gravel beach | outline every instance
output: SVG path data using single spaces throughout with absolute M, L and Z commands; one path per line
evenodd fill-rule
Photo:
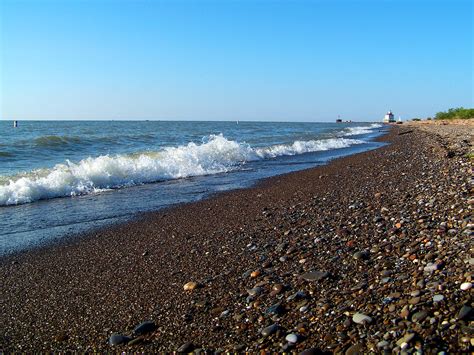
M 253 188 L 222 193 L 210 199 L 147 214 L 138 220 L 44 247 L 0 258 L 0 352 L 77 351 L 149 352 L 162 351 L 304 352 L 310 354 L 338 352 L 349 354 L 373 352 L 471 352 L 474 348 L 474 326 L 472 276 L 474 260 L 472 212 L 474 207 L 472 166 L 473 125 L 395 125 L 382 139 L 390 144 L 376 150 L 334 160 L 329 165 L 267 179 Z

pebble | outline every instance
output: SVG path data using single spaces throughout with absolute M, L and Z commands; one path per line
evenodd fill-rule
M 428 263 L 427 266 L 424 267 L 424 271 L 427 272 L 433 272 L 437 270 L 438 269 L 438 265 L 433 263 Z
M 265 313 L 268 315 L 282 315 L 280 314 L 284 313 L 284 309 L 279 303 L 274 305 L 273 305 L 268 308 L 267 309 Z
M 301 275 L 301 279 L 302 278 L 307 281 L 319 281 L 329 276 L 329 274 L 328 272 L 318 271 L 311 271 Z
M 389 344 L 389 342 L 385 340 L 383 340 L 377 343 L 377 345 L 378 348 L 384 348 L 388 346 Z
M 361 324 L 370 323 L 372 322 L 372 318 L 364 314 L 360 313 L 355 313 L 352 318 L 354 323 Z
M 154 331 L 156 328 L 156 324 L 152 321 L 145 321 L 138 325 L 137 325 L 133 331 L 134 334 L 137 335 L 141 335 Z
M 444 296 L 439 294 L 435 295 L 433 297 L 433 302 L 440 302 L 444 300 Z
M 189 282 L 187 283 L 183 286 L 183 288 L 186 292 L 187 291 L 193 290 L 197 288 L 198 284 L 195 282 Z
M 288 334 L 285 338 L 286 341 L 293 344 L 297 343 L 298 339 L 298 336 L 296 334 L 292 333 Z
M 472 312 L 472 308 L 471 307 L 467 305 L 463 305 L 458 314 L 457 318 L 460 320 L 462 320 L 470 316 L 471 312 Z
M 460 289 L 464 291 L 468 290 L 472 287 L 472 283 L 470 282 L 464 282 L 466 283 L 462 283 L 460 287 Z
M 251 272 L 250 277 L 254 278 L 259 276 L 259 275 L 262 273 L 258 270 Z
M 178 348 L 177 352 L 180 353 L 188 353 L 192 351 L 195 347 L 194 346 L 191 342 L 186 342 Z
M 412 320 L 414 322 L 420 323 L 422 322 L 427 318 L 428 314 L 429 313 L 423 310 L 418 312 L 417 311 L 414 315 L 413 313 Z
M 113 346 L 122 344 L 127 343 L 132 340 L 132 338 L 119 334 L 112 334 L 109 339 L 109 344 Z
M 262 328 L 261 334 L 265 337 L 270 335 L 274 333 L 278 330 L 279 326 L 277 324 L 273 324 L 269 326 L 268 326 L 263 329 Z
M 263 289 L 260 287 L 257 287 L 247 290 L 247 293 L 251 296 L 257 296 L 261 293 Z
M 409 344 L 411 340 L 415 337 L 415 333 L 407 333 L 407 334 L 397 341 L 396 344 L 401 347 L 404 348 L 403 344 Z
M 366 251 L 359 251 L 353 254 L 353 258 L 356 260 L 365 260 L 369 258 L 369 253 Z
M 353 345 L 346 350 L 345 355 L 352 355 L 361 354 L 365 353 L 363 351 L 364 347 L 363 344 L 359 343 Z

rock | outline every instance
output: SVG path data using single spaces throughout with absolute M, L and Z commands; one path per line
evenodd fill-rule
M 251 272 L 250 277 L 254 278 L 259 276 L 259 275 L 262 273 L 258 270 Z
M 369 258 L 369 252 L 365 251 L 359 251 L 353 254 L 353 258 L 356 260 L 365 260 Z
M 372 318 L 364 314 L 360 313 L 355 313 L 353 316 L 353 322 L 357 323 L 358 324 L 363 324 L 370 323 L 372 322 Z
M 348 348 L 345 353 L 347 355 L 352 355 L 361 354 L 365 353 L 363 351 L 364 347 L 363 344 L 359 343 L 357 343 Z
M 178 348 L 177 352 L 180 353 L 189 353 L 194 350 L 195 347 L 194 346 L 191 342 L 186 342 Z
M 195 289 L 199 286 L 198 285 L 196 282 L 189 282 L 187 283 L 183 286 L 183 289 L 186 291 L 190 291 Z
M 288 334 L 285 338 L 286 341 L 293 344 L 297 343 L 298 339 L 298 336 L 296 334 L 292 333 Z
M 127 343 L 128 346 L 132 346 L 137 345 L 143 342 L 144 339 L 142 337 L 138 337 L 132 340 Z
M 272 286 L 272 292 L 276 294 L 282 293 L 281 292 L 284 288 L 284 286 L 280 284 L 276 284 Z
M 385 340 L 383 340 L 377 343 L 377 348 L 384 348 L 389 345 L 389 342 Z
M 301 275 L 301 278 L 307 281 L 319 281 L 328 277 L 329 277 L 329 273 L 328 272 L 318 271 L 311 271 Z
M 440 302 L 444 300 L 444 296 L 439 294 L 437 294 L 433 296 L 433 302 Z
M 457 316 L 458 319 L 461 320 L 468 318 L 469 318 L 472 312 L 472 308 L 471 307 L 467 305 L 463 305 L 459 312 Z
M 130 337 L 119 334 L 112 334 L 109 339 L 109 344 L 113 346 L 114 346 L 127 343 L 133 339 Z
M 264 290 L 260 287 L 254 287 L 254 288 L 247 290 L 247 293 L 251 296 L 257 296 Z
M 460 289 L 464 291 L 468 290 L 472 287 L 472 283 L 470 282 L 464 282 L 466 283 L 462 283 L 460 287 Z
M 413 322 L 420 323 L 424 321 L 427 318 L 428 314 L 429 313 L 423 310 L 418 312 L 417 311 L 414 315 L 413 313 L 412 320 Z
M 261 334 L 265 337 L 270 335 L 274 333 L 278 330 L 279 326 L 277 324 L 273 324 L 269 326 L 262 329 Z
M 270 315 L 279 315 L 283 314 L 285 309 L 279 303 L 274 305 L 273 305 L 266 309 L 265 314 Z
M 433 263 L 428 263 L 427 266 L 425 266 L 423 270 L 426 272 L 433 272 L 437 270 L 438 269 L 438 265 Z
M 134 328 L 133 332 L 136 335 L 141 335 L 154 331 L 156 328 L 156 324 L 152 321 L 147 321 L 143 322 Z
M 408 333 L 395 343 L 403 349 L 404 348 L 403 344 L 409 344 L 411 340 L 415 337 L 415 333 Z

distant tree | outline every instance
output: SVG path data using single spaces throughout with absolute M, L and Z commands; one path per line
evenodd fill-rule
M 457 108 L 451 108 L 444 112 L 440 112 L 436 113 L 435 118 L 437 120 L 461 119 L 469 119 L 474 118 L 474 109 L 468 109 L 461 107 Z

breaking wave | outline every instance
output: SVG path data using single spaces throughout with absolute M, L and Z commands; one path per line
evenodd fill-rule
M 0 181 L 0 206 L 28 203 L 43 199 L 89 194 L 109 189 L 114 189 L 165 180 L 227 172 L 237 169 L 246 162 L 272 158 L 347 147 L 365 142 L 360 140 L 344 138 L 335 138 L 319 140 L 296 141 L 291 144 L 283 144 L 257 148 L 252 148 L 247 144 L 229 140 L 221 135 L 211 135 L 200 144 L 191 143 L 177 147 L 167 147 L 159 151 L 110 156 L 106 155 L 93 158 L 89 157 L 76 163 L 67 160 L 64 164 L 59 164 L 50 169 L 35 170 L 25 174 L 17 175 L 8 178 L 4 176 Z
M 373 129 L 380 128 L 383 126 L 380 124 L 375 123 L 368 126 L 361 126 L 351 127 L 347 128 L 347 132 L 344 133 L 344 136 L 350 136 L 367 134 L 371 133 Z

